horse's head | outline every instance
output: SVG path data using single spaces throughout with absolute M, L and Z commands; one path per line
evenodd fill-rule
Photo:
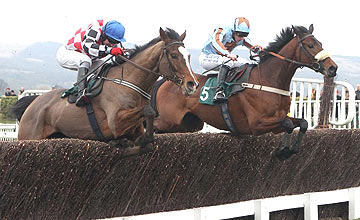
M 183 41 L 186 35 L 186 31 L 180 36 L 175 32 L 171 34 L 172 29 L 167 29 L 171 32 L 164 31 L 161 27 L 160 29 L 160 37 L 164 44 L 162 57 L 160 63 L 160 71 L 165 78 L 172 81 L 179 86 L 182 90 L 183 94 L 188 96 L 195 93 L 199 83 L 190 65 L 190 53 L 185 49 Z
M 324 76 L 332 77 L 336 76 L 336 72 L 338 67 L 336 63 L 332 60 L 329 54 L 322 49 L 322 45 L 312 34 L 314 29 L 312 23 L 308 30 L 303 30 L 307 28 L 302 28 L 297 26 L 293 27 L 294 32 L 295 32 L 298 43 L 299 48 L 298 49 L 298 56 L 297 60 L 298 60 L 306 66 L 312 69 L 317 72 L 321 72 Z

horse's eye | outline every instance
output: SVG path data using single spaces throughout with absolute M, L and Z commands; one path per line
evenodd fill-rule
M 176 59 L 177 59 L 177 55 L 175 54 L 171 54 L 171 58 Z
M 313 44 L 309 44 L 308 46 L 310 49 L 314 48 L 314 45 Z

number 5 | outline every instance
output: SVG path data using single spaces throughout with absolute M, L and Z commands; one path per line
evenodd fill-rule
M 210 87 L 203 87 L 203 90 L 200 96 L 201 101 L 206 101 L 209 97 L 208 89 L 209 91 Z

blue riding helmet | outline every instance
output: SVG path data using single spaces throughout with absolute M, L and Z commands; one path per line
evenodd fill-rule
M 234 30 L 232 30 L 236 32 L 240 32 L 249 33 L 250 31 L 250 26 L 249 22 L 246 18 L 242 17 L 239 17 L 235 19 L 234 26 Z
M 117 21 L 113 20 L 106 23 L 104 27 L 103 25 L 102 31 L 104 32 L 105 36 L 114 40 L 118 42 L 124 42 L 126 41 L 124 37 L 125 31 L 125 29 L 123 25 Z

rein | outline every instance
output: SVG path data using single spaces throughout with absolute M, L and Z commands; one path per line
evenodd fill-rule
M 163 53 L 162 53 L 158 63 L 157 69 L 159 69 L 159 66 L 161 61 L 164 56 L 164 53 L 167 60 L 168 64 L 172 74 L 171 77 L 151 70 L 144 67 L 123 56 L 119 55 L 118 57 L 122 59 L 124 61 L 129 63 L 135 67 L 141 70 L 155 75 L 160 76 L 167 80 L 169 80 L 173 82 L 180 87 L 183 82 L 183 79 L 179 77 L 175 74 L 175 69 L 171 64 L 167 55 L 167 50 L 170 46 L 178 44 L 184 46 L 184 43 L 180 41 L 175 41 L 163 47 Z M 129 82 L 122 79 L 114 79 L 105 77 L 101 77 L 102 79 L 114 82 L 114 83 L 125 86 L 132 89 L 140 94 L 144 97 L 149 100 L 151 99 L 151 95 L 139 87 L 134 84 Z
M 321 61 L 331 56 L 323 50 L 318 53 L 313 57 L 305 48 L 302 43 L 302 41 L 309 37 L 315 37 L 311 34 L 307 34 L 309 35 L 306 35 L 300 39 L 298 39 L 299 46 L 305 51 L 306 56 L 310 58 L 311 59 L 315 58 L 316 60 L 315 62 L 311 63 L 305 63 L 294 60 L 288 58 L 271 51 L 261 50 L 263 51 L 281 60 L 282 60 L 301 66 L 301 68 L 304 67 L 304 66 L 314 70 L 314 71 L 319 72 L 321 68 L 319 61 Z M 248 88 L 266 91 L 286 96 L 290 96 L 290 92 L 288 91 L 276 88 L 265 86 L 254 84 L 246 83 L 242 83 L 243 88 Z M 260 74 L 260 66 L 258 66 L 259 68 L 259 80 L 261 79 Z M 250 53 L 251 53 L 251 49 L 256 46 L 252 46 L 254 47 L 250 48 Z M 250 54 L 250 58 L 254 57 Z
M 315 58 L 316 60 L 315 62 L 309 63 L 305 63 L 290 59 L 286 57 L 280 55 L 274 52 L 270 51 L 263 50 L 264 52 L 269 54 L 279 59 L 298 65 L 302 67 L 307 67 L 314 70 L 314 71 L 319 72 L 321 68 L 321 64 L 319 62 L 331 56 L 325 52 L 324 51 L 324 50 L 321 51 L 313 57 L 305 48 L 302 43 L 302 41 L 309 37 L 315 37 L 311 34 L 307 34 L 309 35 L 306 35 L 300 39 L 298 39 L 299 46 L 306 52 L 305 54 L 311 59 Z
M 171 70 L 172 75 L 171 77 L 151 70 L 144 67 L 138 64 L 123 56 L 117 56 L 126 62 L 130 63 L 130 64 L 139 69 L 152 74 L 163 77 L 164 79 L 169 80 L 173 82 L 177 85 L 179 86 L 182 84 L 183 80 L 183 79 L 179 77 L 175 74 L 175 70 L 173 66 L 171 64 L 167 55 L 167 50 L 170 46 L 178 44 L 182 46 L 184 46 L 184 43 L 180 41 L 175 41 L 163 47 L 163 52 L 160 57 L 158 67 L 160 64 L 161 60 L 164 56 L 165 53 L 166 57 L 169 67 L 170 71 Z M 156 68 L 159 69 L 159 67 Z

